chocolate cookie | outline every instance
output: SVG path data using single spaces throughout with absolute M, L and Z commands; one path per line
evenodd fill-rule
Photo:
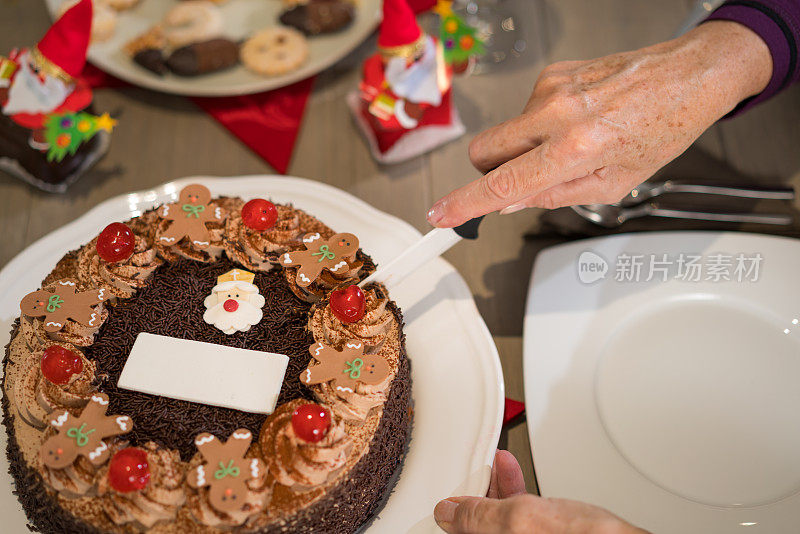
M 354 18 L 354 8 L 351 3 L 339 0 L 313 0 L 306 4 L 298 5 L 284 12 L 280 17 L 281 23 L 295 28 L 307 35 L 317 35 L 339 31 L 348 26 Z
M 229 68 L 237 64 L 239 60 L 239 45 L 231 40 L 219 38 L 191 44 L 177 49 L 170 55 L 166 62 L 168 67 L 176 74 L 183 76 L 195 76 L 215 72 Z

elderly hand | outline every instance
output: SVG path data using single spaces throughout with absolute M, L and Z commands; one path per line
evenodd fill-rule
M 434 517 L 441 528 L 451 534 L 647 534 L 643 530 L 636 528 L 603 509 L 579 502 L 562 499 L 548 499 L 526 494 L 522 472 L 515 458 L 508 451 L 497 451 L 493 467 L 488 498 L 464 497 L 454 497 L 439 502 L 434 511 Z
M 479 134 L 470 144 L 470 159 L 475 167 L 488 174 L 440 199 L 428 213 L 429 223 L 439 227 L 454 227 L 474 217 L 498 210 L 507 214 L 528 207 L 556 208 L 569 205 L 616 202 L 682 152 L 712 124 L 746 98 L 764 90 L 772 73 L 771 55 L 765 43 L 751 30 L 734 22 L 712 21 L 697 27 L 680 38 L 643 49 L 586 61 L 557 62 L 543 70 L 521 115 Z

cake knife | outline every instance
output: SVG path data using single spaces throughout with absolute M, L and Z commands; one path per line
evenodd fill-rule
M 409 247 L 393 260 L 378 269 L 359 284 L 360 288 L 372 282 L 380 283 L 390 289 L 398 284 L 408 275 L 412 273 L 432 259 L 441 255 L 463 239 L 475 240 L 478 236 L 478 227 L 485 216 L 481 216 L 470 220 L 460 226 L 453 228 L 434 228 L 414 244 Z

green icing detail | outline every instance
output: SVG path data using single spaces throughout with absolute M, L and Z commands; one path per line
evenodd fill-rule
M 79 427 L 73 427 L 68 430 L 66 434 L 69 437 L 75 438 L 78 447 L 84 447 L 88 442 L 88 436 L 96 429 L 92 429 L 84 433 L 84 429 L 88 423 L 84 423 Z
M 187 213 L 187 218 L 194 216 L 195 218 L 199 218 L 199 214 L 205 210 L 205 206 L 203 205 L 184 204 L 181 209 Z
M 238 477 L 240 473 L 239 468 L 233 465 L 234 461 L 235 460 L 231 459 L 226 467 L 223 462 L 219 462 L 220 469 L 217 470 L 214 474 L 215 479 L 219 480 L 227 476 Z
M 59 307 L 60 309 L 64 301 L 59 295 L 55 294 L 49 298 L 47 308 L 47 312 L 54 313 Z
M 312 256 L 317 256 L 317 255 L 321 256 L 317 262 L 321 262 L 327 259 L 335 259 L 336 255 L 331 251 L 329 249 L 328 245 L 322 245 L 317 253 L 312 253 Z
M 352 362 L 348 361 L 346 363 L 347 367 L 343 371 L 343 373 L 349 373 L 350 379 L 359 379 L 361 374 L 361 369 L 364 363 L 361 358 L 355 358 Z

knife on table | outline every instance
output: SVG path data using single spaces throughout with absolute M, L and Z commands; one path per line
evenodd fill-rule
M 372 282 L 380 283 L 390 289 L 398 284 L 408 275 L 412 273 L 432 259 L 441 255 L 463 239 L 475 240 L 478 236 L 478 227 L 485 216 L 480 216 L 454 228 L 434 228 L 414 244 L 408 248 L 393 260 L 378 269 L 359 284 L 360 288 Z

